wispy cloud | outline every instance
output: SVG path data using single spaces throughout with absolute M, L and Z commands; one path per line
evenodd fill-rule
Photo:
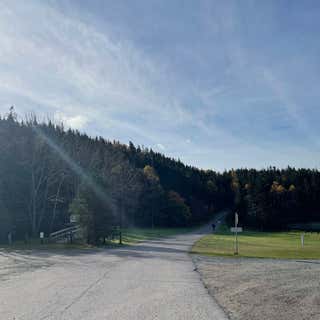
M 72 128 L 73 129 L 77 129 L 79 130 L 85 128 L 85 127 L 89 121 L 86 117 L 82 115 L 78 115 L 68 116 L 60 112 L 58 112 L 54 114 L 54 120 L 58 123 L 62 123 L 68 127 Z
M 124 38 L 119 41 L 112 38 L 112 30 L 106 30 L 102 33 L 93 26 L 62 14 L 44 2 L 29 2 L 24 4 L 13 1 L 4 1 L 1 5 L 1 16 L 0 61 L 3 66 L 0 78 L 2 92 L 6 91 L 29 99 L 46 108 L 46 112 L 55 113 L 61 111 L 68 113 L 81 114 L 85 117 L 100 120 L 107 119 L 116 124 L 125 116 L 133 117 L 145 122 L 145 136 L 150 137 L 148 125 L 152 126 L 166 122 L 166 126 L 189 125 L 196 118 L 201 131 L 203 126 L 200 116 L 202 112 L 187 111 L 177 97 L 169 95 L 171 91 L 166 82 L 166 76 L 160 66 L 155 64 L 145 55 Z M 134 124 L 131 120 L 131 129 L 140 131 Z M 33 22 L 37 16 L 37 23 Z M 156 117 L 157 123 L 153 122 Z
M 167 81 L 165 67 L 155 63 L 127 39 L 114 39 L 111 27 L 102 32 L 93 26 L 60 12 L 46 3 L 38 1 L 24 3 L 4 0 L 1 4 L 0 37 L 0 61 L 3 66 L 0 78 L 0 89 L 2 93 L 9 93 L 16 96 L 20 102 L 24 98 L 38 106 L 37 113 L 54 114 L 65 114 L 62 118 L 68 124 L 84 127 L 93 120 L 101 127 L 108 123 L 107 128 L 125 128 L 127 137 L 138 135 L 140 142 L 146 139 L 147 143 L 155 143 L 158 139 L 158 130 L 165 126 L 168 132 L 162 134 L 165 140 L 183 140 L 184 132 L 179 133 L 179 128 L 192 126 L 204 134 L 221 139 L 224 134 L 212 122 L 209 129 L 204 118 L 206 111 L 204 107 L 198 110 L 185 108 L 184 103 L 176 96 L 172 94 L 172 89 Z M 28 109 L 25 105 L 18 106 L 21 110 Z M 79 114 L 87 121 L 79 120 Z
M 276 97 L 281 103 L 281 107 L 285 109 L 287 113 L 290 117 L 294 125 L 306 139 L 310 140 L 315 146 L 319 147 L 320 145 L 317 137 L 312 134 L 312 130 L 306 121 L 305 116 L 299 112 L 299 108 L 297 104 L 291 96 L 288 88 L 287 87 L 286 83 L 282 81 L 275 75 L 274 71 L 269 68 L 263 68 L 263 75 L 266 82 L 270 87 L 274 93 Z
M 50 2 L 35 0 L 25 2 L 14 0 L 2 0 L 0 4 L 0 113 L 6 112 L 13 103 L 21 114 L 32 111 L 40 115 L 54 117 L 68 126 L 86 131 L 93 135 L 103 135 L 111 139 L 119 139 L 125 143 L 129 141 L 157 149 L 190 163 L 205 167 L 223 168 L 241 165 L 264 166 L 281 157 L 279 153 L 287 153 L 287 164 L 298 163 L 291 160 L 297 153 L 297 142 L 290 138 L 280 140 L 273 132 L 273 127 L 284 128 L 288 122 L 284 115 L 296 122 L 299 129 L 314 144 L 314 134 L 308 130 L 308 121 L 302 117 L 301 109 L 288 85 L 292 80 L 288 72 L 284 72 L 280 75 L 274 70 L 287 64 L 285 54 L 278 54 L 277 47 L 260 39 L 261 34 L 276 40 L 273 11 L 278 7 L 276 3 L 270 4 L 271 9 L 260 10 L 248 4 L 240 5 L 235 2 L 218 2 L 202 1 L 196 4 L 186 5 L 178 20 L 173 13 L 181 7 L 176 3 L 157 4 L 157 10 L 147 1 L 142 1 L 140 6 L 135 6 L 129 1 L 122 6 L 111 2 L 106 5 L 94 0 L 88 4 L 71 0 L 69 10 L 64 6 L 65 2 L 59 0 Z M 298 148 L 311 156 L 312 150 L 300 144 Z M 318 91 L 313 88 L 315 98 Z M 280 102 L 283 110 L 278 111 Z M 141 7 L 145 14 L 141 16 Z M 263 19 L 263 28 L 259 27 Z M 274 57 L 270 66 L 270 57 Z
M 161 151 L 165 151 L 165 149 L 166 149 L 164 145 L 160 143 L 159 143 L 155 146 Z

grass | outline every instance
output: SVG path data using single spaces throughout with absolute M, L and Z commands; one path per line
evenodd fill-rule
M 143 241 L 153 239 L 164 237 L 166 237 L 189 232 L 193 230 L 192 228 L 156 228 L 152 229 L 148 228 L 129 228 L 123 230 L 123 243 L 131 245 L 132 244 Z
M 239 245 L 239 253 L 238 257 L 271 258 L 294 259 L 320 259 L 320 235 L 317 233 L 306 233 L 304 239 L 304 247 L 301 246 L 301 232 L 262 232 L 246 231 L 238 235 Z M 234 235 L 224 226 L 215 234 L 209 235 L 202 238 L 194 244 L 191 252 L 193 253 L 217 256 L 234 256 Z

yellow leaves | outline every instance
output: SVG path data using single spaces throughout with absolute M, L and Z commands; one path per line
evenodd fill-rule
M 290 193 L 291 192 L 293 192 L 297 189 L 296 188 L 292 183 L 289 188 Z
M 287 192 L 285 191 L 293 192 L 297 189 L 296 188 L 293 184 L 290 185 L 288 189 L 287 189 L 278 182 L 276 181 L 274 181 L 271 187 L 270 191 L 272 192 L 279 193 L 279 194 L 282 193 Z
M 232 181 L 231 185 L 233 190 L 236 191 L 240 189 L 240 185 L 238 181 Z
M 157 173 L 153 167 L 149 165 L 146 165 L 143 170 L 144 175 L 150 180 L 155 182 L 159 182 L 159 177 Z
M 285 187 L 284 187 L 276 181 L 274 181 L 271 187 L 270 191 L 273 192 L 278 193 L 282 193 L 286 191 Z

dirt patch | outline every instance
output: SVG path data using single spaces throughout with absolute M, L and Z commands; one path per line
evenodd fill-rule
M 200 273 L 204 283 L 211 294 L 227 313 L 231 319 L 238 320 L 269 320 L 273 319 L 282 320 L 320 320 L 320 261 L 301 261 L 283 260 L 263 259 L 225 258 L 215 257 L 193 256 L 194 261 Z

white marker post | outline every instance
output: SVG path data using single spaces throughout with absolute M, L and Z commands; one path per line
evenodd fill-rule
M 303 249 L 304 245 L 304 239 L 305 233 L 303 233 L 305 232 L 301 233 L 301 246 Z

